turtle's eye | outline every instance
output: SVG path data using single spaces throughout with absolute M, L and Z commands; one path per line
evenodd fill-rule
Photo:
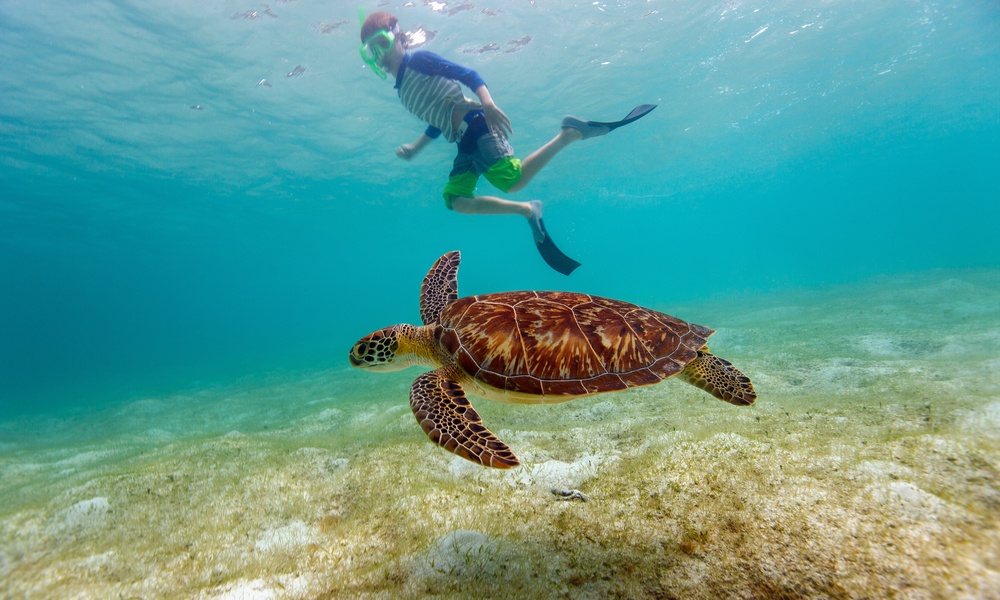
M 371 348 L 368 341 L 358 341 L 353 347 L 349 357 L 351 364 L 356 367 L 361 365 L 366 362 L 370 363 L 372 359 L 369 354 Z

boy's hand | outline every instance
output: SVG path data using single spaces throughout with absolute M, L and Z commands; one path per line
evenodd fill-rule
M 405 160 L 409 160 L 415 156 L 419 152 L 419 148 L 417 146 L 409 144 L 404 144 L 396 149 L 396 154 L 401 158 Z
M 409 160 L 418 154 L 426 145 L 432 141 L 432 138 L 427 137 L 426 133 L 420 136 L 413 144 L 403 144 L 396 149 L 396 154 L 405 160 Z
M 498 107 L 492 103 L 482 105 L 487 124 L 491 132 L 505 139 L 509 138 L 512 131 L 510 120 L 506 114 Z

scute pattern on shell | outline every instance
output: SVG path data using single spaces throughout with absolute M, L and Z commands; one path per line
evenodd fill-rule
M 714 330 L 628 303 L 579 293 L 526 291 L 499 293 L 462 298 L 444 308 L 437 338 L 447 353 L 455 357 L 460 368 L 481 383 L 500 390 L 535 395 L 570 396 L 617 390 L 656 383 L 681 371 L 694 357 Z

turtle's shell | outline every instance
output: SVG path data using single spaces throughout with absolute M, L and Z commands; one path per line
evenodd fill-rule
M 714 330 L 628 303 L 579 293 L 526 291 L 499 293 L 461 298 L 445 307 L 440 319 L 436 336 L 444 351 L 455 358 L 458 367 L 479 384 L 508 394 L 538 396 L 577 396 L 657 383 L 679 372 L 692 360 Z

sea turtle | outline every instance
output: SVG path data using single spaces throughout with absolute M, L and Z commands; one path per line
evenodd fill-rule
M 520 463 L 510 448 L 487 429 L 467 398 L 465 390 L 495 401 L 530 404 L 562 402 L 589 395 L 657 383 L 674 375 L 724 401 L 743 406 L 752 404 L 757 397 L 750 379 L 726 361 L 710 353 L 705 343 L 715 330 L 625 302 L 580 293 L 549 291 L 504 292 L 458 298 L 457 281 L 460 252 L 449 252 L 436 261 L 422 282 L 420 305 L 423 326 L 401 324 L 381 329 L 357 341 L 349 355 L 353 366 L 369 370 L 392 371 L 418 365 L 437 368 L 416 378 L 410 390 L 410 404 L 416 419 L 433 442 L 466 459 L 493 468 L 512 468 Z

